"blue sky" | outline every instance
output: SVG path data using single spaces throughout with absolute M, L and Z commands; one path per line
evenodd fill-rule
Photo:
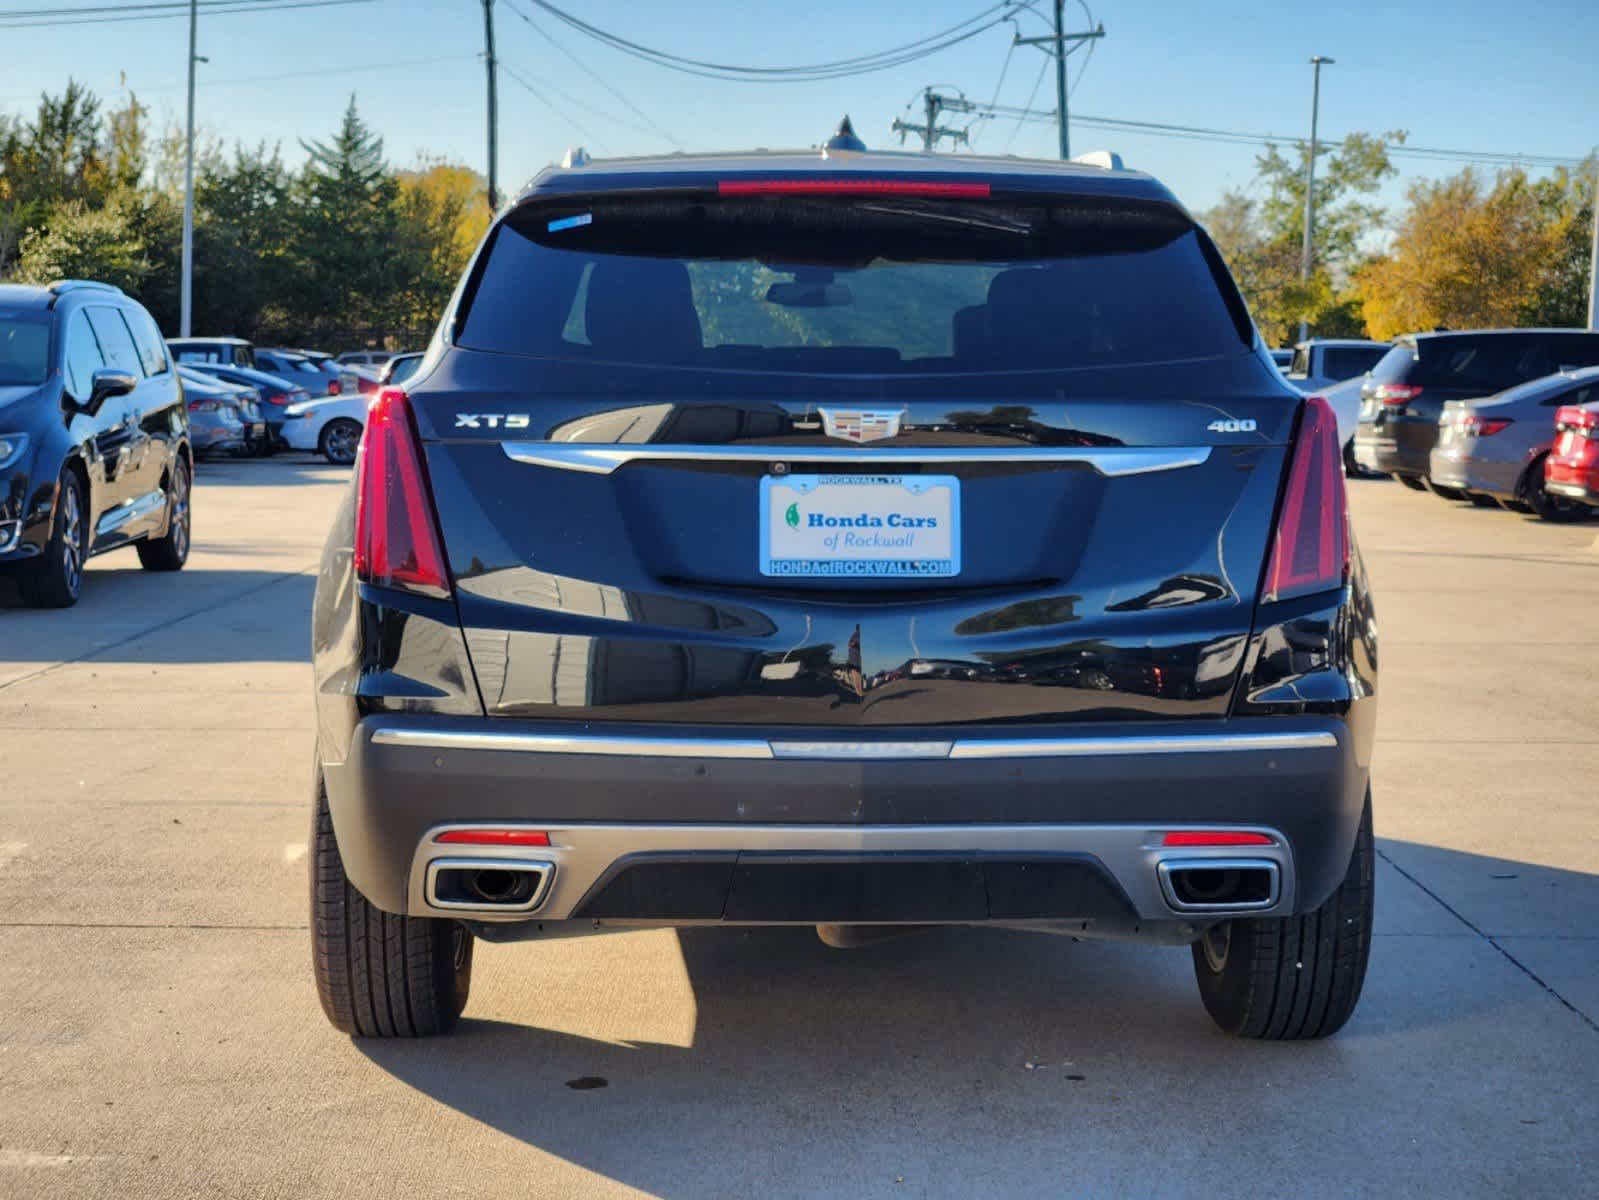
M 1323 75 L 1322 132 L 1408 130 L 1415 145 L 1578 157 L 1599 143 L 1599 4 L 1585 0 L 1504 5 L 1461 0 L 1323 0 L 1316 4 L 1089 0 L 1108 34 L 1088 63 L 1074 55 L 1074 113 L 1302 136 L 1308 125 L 1312 53 L 1338 59 Z M 427 152 L 481 168 L 485 160 L 480 0 L 377 0 L 349 7 L 201 17 L 199 122 L 224 140 L 280 142 L 290 162 L 302 157 L 297 140 L 327 135 L 351 92 L 401 166 Z M 523 12 L 689 149 L 814 145 L 846 110 L 869 145 L 893 144 L 889 126 L 925 84 L 955 85 L 980 102 L 994 96 L 1012 32 L 1004 25 L 929 59 L 869 76 L 812 84 L 754 85 L 686 77 L 619 55 L 540 15 L 523 0 L 496 0 L 499 52 L 507 67 L 540 89 L 543 100 L 506 75 L 501 78 L 501 175 L 513 187 L 575 143 L 598 155 L 670 150 L 673 146 L 516 15 Z M 761 66 L 831 60 L 904 43 L 969 17 L 987 0 L 925 0 L 921 5 L 858 0 L 561 0 L 594 24 L 690 56 Z M 39 90 L 58 90 L 74 75 L 113 104 L 133 88 L 162 122 L 182 120 L 186 21 L 171 20 L 62 28 L 0 29 L 0 112 L 31 113 Z M 1253 178 L 1253 148 L 1074 127 L 1073 150 L 1112 148 L 1162 178 L 1193 208 Z M 1052 156 L 1054 127 L 993 120 L 976 126 L 977 149 Z M 1039 50 L 1017 49 L 1010 62 L 999 101 L 1024 105 L 1045 62 Z M 1451 172 L 1464 164 L 1410 160 L 1402 180 Z M 1033 105 L 1052 107 L 1052 78 L 1046 74 Z M 24 0 L 0 0 L 0 10 L 38 6 Z M 1023 18 L 1024 32 L 1044 32 L 1043 20 Z M 1074 0 L 1070 20 L 1087 19 Z

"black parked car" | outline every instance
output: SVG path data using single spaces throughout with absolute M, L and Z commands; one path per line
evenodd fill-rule
M 1261 1039 L 1321 1037 L 1346 1022 L 1362 986 L 1371 934 L 1373 857 L 1368 781 L 1376 686 L 1375 628 L 1366 578 L 1350 537 L 1334 414 L 1283 381 L 1210 239 L 1159 182 L 1116 166 L 830 151 L 593 163 L 546 171 L 498 217 L 441 327 L 430 370 L 374 399 L 354 482 L 326 546 L 312 621 L 320 766 L 312 861 L 313 962 L 323 1007 L 338 1028 L 373 1037 L 432 1033 L 452 1025 L 467 995 L 473 936 L 505 940 L 641 925 L 808 923 L 837 946 L 901 925 L 969 924 L 1190 946 L 1203 1002 L 1223 1029 Z
M 1401 337 L 1371 371 L 1362 387 L 1360 419 L 1354 442 L 1354 461 L 1364 469 L 1393 475 L 1399 482 L 1418 490 L 1427 488 L 1449 499 L 1466 499 L 1466 492 L 1430 480 L 1430 457 L 1438 441 L 1440 418 L 1447 402 L 1480 399 L 1567 368 L 1599 365 L 1599 332 L 1563 329 L 1421 333 Z
M 132 544 L 146 569 L 172 572 L 184 566 L 189 550 L 192 459 L 183 391 L 153 320 L 145 309 L 111 285 L 64 280 L 46 287 L 0 285 L 0 569 L 15 575 L 24 600 L 37 607 L 65 607 L 77 602 L 87 557 Z

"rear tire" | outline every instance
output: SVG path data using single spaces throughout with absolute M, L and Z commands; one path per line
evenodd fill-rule
M 1529 508 L 1542 520 L 1557 523 L 1567 523 L 1586 519 L 1590 512 L 1589 507 L 1577 501 L 1549 494 L 1544 488 L 1544 467 L 1547 456 L 1542 456 L 1529 466 L 1522 489 L 1522 495 Z
M 320 433 L 318 448 L 320 454 L 335 465 L 350 465 L 354 463 L 363 430 L 359 422 L 349 418 L 338 418 L 328 423 Z
M 314 805 L 310 865 L 311 925 L 314 975 L 323 1012 L 338 1030 L 357 1037 L 424 1037 L 445 1032 L 454 1026 L 466 1003 L 470 987 L 473 936 L 459 921 L 410 917 L 384 912 L 368 902 L 347 878 L 334 833 L 320 771 Z
M 1421 491 L 1425 490 L 1425 485 L 1419 477 L 1401 474 L 1396 474 L 1392 477 L 1404 486 L 1413 490 Z
M 1345 1024 L 1358 1002 L 1368 962 L 1373 923 L 1374 845 L 1369 791 L 1346 878 L 1330 898 L 1315 911 L 1290 918 L 1238 918 L 1214 927 L 1192 947 L 1196 979 L 1207 1011 L 1222 1030 L 1239 1036 L 1270 1040 L 1301 1040 L 1329 1036 Z
M 88 549 L 88 506 L 83 482 L 74 470 L 68 469 L 62 472 L 50 537 L 43 554 L 18 576 L 18 587 L 26 605 L 37 608 L 63 608 L 75 605 L 81 592 L 84 565 Z
M 174 465 L 168 489 L 168 530 L 161 539 L 140 541 L 136 546 L 141 565 L 146 570 L 158 572 L 174 572 L 182 569 L 186 562 L 190 547 L 191 523 L 190 507 L 192 492 L 192 475 L 188 460 L 180 455 Z

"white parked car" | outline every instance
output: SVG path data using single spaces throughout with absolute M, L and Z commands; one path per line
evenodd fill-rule
M 357 393 L 295 403 L 284 409 L 281 436 L 291 449 L 317 452 L 334 464 L 353 465 L 366 422 L 368 405 L 374 394 Z
M 1292 361 L 1285 373 L 1288 381 L 1303 392 L 1320 394 L 1331 385 L 1365 375 L 1391 348 L 1392 344 L 1361 339 L 1329 339 L 1304 340 L 1294 347 Z

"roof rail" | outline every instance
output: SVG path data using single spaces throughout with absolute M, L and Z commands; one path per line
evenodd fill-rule
M 1089 152 L 1072 158 L 1068 160 L 1074 164 L 1097 167 L 1109 170 L 1122 170 L 1126 169 L 1122 158 L 1118 153 L 1103 150 Z
M 58 295 L 71 291 L 83 289 L 104 291 L 122 295 L 122 289 L 110 284 L 91 280 L 71 279 L 63 279 L 50 283 L 47 290 L 53 294 Z

